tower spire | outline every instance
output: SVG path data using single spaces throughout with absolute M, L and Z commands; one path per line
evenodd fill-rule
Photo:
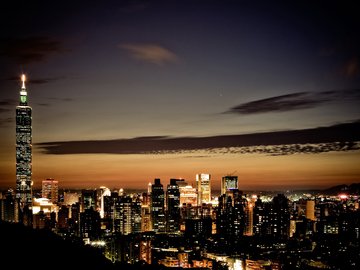
M 25 84 L 26 78 L 25 74 L 22 74 L 21 78 L 22 84 L 22 85 L 21 89 L 25 90 L 26 89 Z
M 22 86 L 20 92 L 20 105 L 25 106 L 27 106 L 27 91 L 25 85 L 26 78 L 25 74 L 22 74 L 21 76 Z

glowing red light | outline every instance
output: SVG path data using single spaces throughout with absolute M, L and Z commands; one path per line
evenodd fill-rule
M 348 199 L 348 195 L 344 194 L 340 194 L 339 197 L 339 198 L 344 200 L 347 199 Z

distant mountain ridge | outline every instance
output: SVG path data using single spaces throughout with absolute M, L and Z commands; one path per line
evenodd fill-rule
M 324 190 L 322 190 L 323 193 L 331 195 L 336 195 L 340 193 L 345 193 L 351 195 L 355 195 L 360 194 L 360 183 L 353 183 L 349 185 L 341 184 L 343 185 L 340 185 L 334 186 Z

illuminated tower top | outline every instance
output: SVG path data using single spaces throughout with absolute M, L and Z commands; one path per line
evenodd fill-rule
M 20 93 L 20 106 L 27 106 L 27 93 L 25 85 L 26 78 L 25 73 L 24 75 L 23 73 L 21 77 L 22 85 Z

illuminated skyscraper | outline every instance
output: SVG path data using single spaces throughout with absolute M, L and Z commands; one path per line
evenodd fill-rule
M 100 217 L 103 218 L 104 218 L 104 211 L 105 207 L 104 202 L 104 196 L 111 196 L 111 191 L 107 187 L 101 186 L 100 189 Z
M 47 179 L 42 181 L 42 198 L 46 198 L 50 200 L 53 203 L 58 203 L 58 181 L 51 178 L 49 178 Z
M 236 190 L 238 189 L 238 177 L 236 176 L 224 176 L 223 178 L 222 176 L 221 187 L 221 195 L 225 194 L 227 191 Z
M 119 200 L 117 205 L 116 206 L 116 214 L 118 218 L 118 229 L 117 231 L 124 235 L 129 234 L 132 232 L 132 201 L 131 197 L 127 196 L 120 196 L 120 200 Z
M 306 203 L 306 218 L 310 220 L 314 221 L 316 220 L 315 215 L 315 201 L 313 200 L 307 200 Z
M 153 231 L 158 232 L 165 232 L 165 214 L 164 193 L 163 186 L 160 182 L 160 179 L 155 179 L 155 181 L 153 185 L 152 184 L 151 197 L 151 209 L 152 227 Z
M 270 219 L 270 223 L 271 235 L 275 236 L 276 237 L 288 237 L 290 232 L 290 220 L 289 201 L 287 197 L 283 194 L 279 194 L 273 198 L 269 215 Z
M 97 192 L 96 190 L 88 189 L 83 189 L 81 195 L 81 207 L 80 209 L 82 213 L 83 211 L 84 213 L 85 209 L 89 209 L 91 208 L 95 210 L 97 210 Z
M 10 189 L 4 194 L 3 195 L 2 199 L 0 193 L 0 220 L 3 220 L 9 222 L 18 222 L 18 204 L 16 203 L 14 190 Z
M 179 187 L 177 183 L 177 181 L 182 181 L 184 180 L 174 179 L 170 179 L 170 183 L 167 187 L 166 195 L 167 213 L 167 217 L 166 228 L 167 232 L 175 232 L 179 231 L 180 227 L 180 194 Z
M 21 208 L 26 207 L 31 208 L 32 204 L 32 108 L 28 106 L 27 93 L 25 85 L 25 75 L 22 75 L 21 79 L 22 81 L 22 86 L 20 92 L 20 101 L 19 106 L 16 107 L 16 197 L 20 202 Z
M 196 181 L 198 196 L 198 206 L 200 206 L 204 203 L 210 203 L 211 201 L 211 189 L 210 174 L 206 174 L 202 173 L 203 174 L 197 174 L 196 177 Z
M 245 231 L 246 223 L 246 201 L 241 192 L 237 190 L 234 190 L 231 196 L 224 194 L 219 197 L 219 203 L 216 215 L 216 226 L 217 234 L 221 237 L 231 239 L 235 237 L 239 237 L 243 235 Z
M 246 224 L 244 234 L 248 236 L 252 236 L 253 234 L 253 209 L 254 205 L 253 202 L 249 201 L 246 202 L 245 211 L 245 222 Z
M 150 192 L 142 194 L 141 209 L 141 232 L 151 231 L 152 230 L 151 217 L 150 198 L 151 200 L 151 190 L 150 188 Z
M 192 206 L 197 206 L 197 195 L 196 188 L 193 187 L 185 182 L 181 182 L 183 183 L 178 183 L 179 187 L 180 195 L 180 207 L 183 207 L 184 203 L 186 205 L 190 204 Z

